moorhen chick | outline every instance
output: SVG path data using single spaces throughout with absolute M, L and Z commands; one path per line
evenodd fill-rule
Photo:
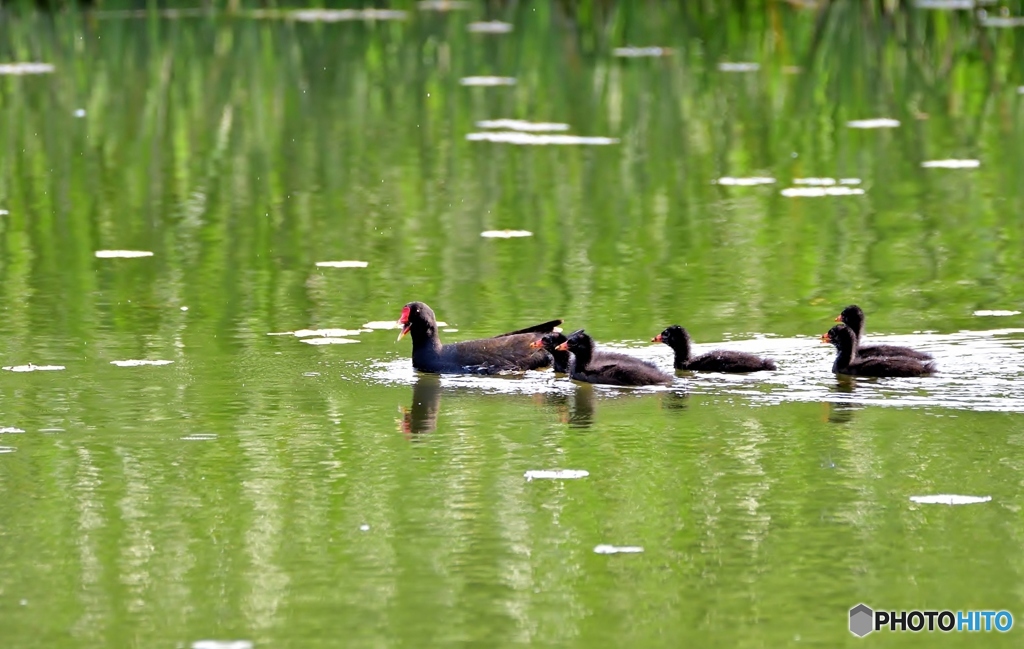
M 550 354 L 553 360 L 552 364 L 554 372 L 564 374 L 569 372 L 570 354 L 567 350 L 559 350 L 558 346 L 567 341 L 567 337 L 562 332 L 553 332 L 545 334 L 538 340 L 532 342 L 531 347 L 538 349 L 544 349 Z
M 533 348 L 531 344 L 560 325 L 563 320 L 557 319 L 490 338 L 473 340 L 443 345 L 438 336 L 435 314 L 429 306 L 421 302 L 410 302 L 404 306 L 398 322 L 403 326 L 396 342 L 410 332 L 412 336 L 412 360 L 415 370 L 431 373 L 458 373 L 491 374 L 510 371 L 522 371 L 546 367 L 552 363 L 551 356 L 542 349 Z
M 858 339 L 854 331 L 844 324 L 838 324 L 822 335 L 821 340 L 835 346 L 838 351 L 832 369 L 833 373 L 856 376 L 881 377 L 915 377 L 933 374 L 936 370 L 933 362 L 926 362 L 916 358 L 896 356 L 880 356 L 863 358 L 858 355 Z
M 623 354 L 595 351 L 595 344 L 592 338 L 581 329 L 569 336 L 567 341 L 557 346 L 557 350 L 571 352 L 575 358 L 571 365 L 570 377 L 574 380 L 597 384 L 628 386 L 638 386 L 662 384 L 671 384 L 673 380 L 672 376 L 660 370 L 652 364 L 637 358 Z
M 660 334 L 652 338 L 652 342 L 662 342 L 674 350 L 674 367 L 678 370 L 741 373 L 778 369 L 773 359 L 759 357 L 750 353 L 726 350 L 716 350 L 691 358 L 691 339 L 686 329 L 678 325 L 673 325 L 668 327 Z
M 925 352 L 918 351 L 908 347 L 888 345 L 858 346 L 858 354 L 861 358 L 895 356 L 913 358 L 924 360 L 932 359 L 932 355 Z M 851 329 L 856 335 L 859 343 L 863 339 L 865 322 L 865 315 L 862 309 L 856 305 L 850 305 L 843 310 L 840 315 L 835 318 L 835 322 L 841 322 Z

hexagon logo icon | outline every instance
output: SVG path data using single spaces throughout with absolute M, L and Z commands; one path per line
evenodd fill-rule
M 849 609 L 849 629 L 851 633 L 859 637 L 863 637 L 870 633 L 874 630 L 874 614 L 872 609 L 865 604 L 861 603 Z

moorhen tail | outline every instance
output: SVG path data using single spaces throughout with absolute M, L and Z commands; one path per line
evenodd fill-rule
M 413 344 L 412 360 L 415 370 L 431 373 L 459 373 L 490 374 L 543 368 L 551 364 L 551 357 L 545 350 L 532 347 L 531 343 L 554 330 L 563 320 L 557 319 L 490 338 L 473 340 L 443 345 L 438 336 L 436 319 L 431 307 L 421 302 L 410 302 L 403 307 L 399 322 L 403 326 L 398 340 L 411 332 Z
M 628 386 L 640 386 L 672 383 L 673 377 L 650 363 L 628 355 L 605 352 L 595 352 L 595 344 L 592 338 L 581 330 L 570 335 L 567 341 L 556 347 L 557 350 L 571 352 L 575 358 L 572 364 L 570 376 L 574 380 L 597 384 Z
M 691 357 L 691 339 L 686 329 L 678 325 L 672 325 L 653 338 L 651 342 L 662 342 L 674 350 L 674 367 L 678 370 L 741 373 L 778 369 L 773 359 L 760 357 L 748 353 L 726 350 L 715 350 L 696 357 Z
M 857 376 L 882 377 L 913 377 L 929 375 L 937 371 L 933 363 L 910 357 L 884 356 L 861 358 L 858 353 L 858 339 L 854 331 L 844 324 L 838 324 L 822 335 L 821 340 L 835 346 L 838 351 L 832 369 L 832 373 Z
M 858 354 L 861 358 L 893 356 L 915 358 L 921 360 L 927 360 L 932 359 L 932 355 L 925 352 L 918 351 L 908 347 L 889 345 L 858 346 Z M 843 310 L 840 315 L 835 318 L 835 322 L 841 322 L 851 329 L 856 335 L 859 343 L 863 339 L 865 322 L 865 315 L 862 309 L 856 305 L 850 305 Z
M 551 356 L 553 360 L 553 368 L 554 372 L 564 374 L 569 372 L 570 355 L 569 351 L 557 349 L 559 345 L 567 341 L 567 337 L 562 332 L 554 332 L 545 334 L 538 340 L 532 342 L 531 347 L 546 350 Z

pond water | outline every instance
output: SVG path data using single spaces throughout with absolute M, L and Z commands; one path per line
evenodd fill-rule
M 386 647 L 471 646 L 632 647 L 933 646 L 935 635 L 881 632 L 866 642 L 848 633 L 848 610 L 860 601 L 880 609 L 1007 609 L 1024 625 L 1024 264 L 1024 104 L 1020 30 L 978 27 L 969 12 L 900 10 L 885 18 L 836 2 L 820 12 L 781 2 L 734 11 L 600 5 L 587 15 L 563 15 L 560 3 L 499 5 L 400 2 L 393 11 L 196 13 L 23 16 L 0 21 L 0 497 L 0 645 L 18 647 Z M 736 376 L 680 373 L 671 388 L 623 389 L 579 385 L 543 372 L 498 377 L 418 376 L 391 323 L 408 300 L 427 301 L 442 320 L 445 341 L 482 337 L 558 317 L 606 344 L 672 368 L 668 347 L 646 342 L 670 323 L 685 324 L 701 351 L 721 346 L 774 356 L 780 371 Z M 941 371 L 933 378 L 839 380 L 831 373 L 832 349 L 817 339 L 851 302 L 865 308 L 870 340 L 911 345 L 934 353 Z M 1018 627 L 1007 634 L 950 634 L 942 646 L 1019 646 Z

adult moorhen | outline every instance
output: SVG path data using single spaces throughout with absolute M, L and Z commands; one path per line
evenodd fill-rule
M 821 340 L 835 346 L 838 351 L 832 369 L 832 373 L 857 376 L 882 377 L 915 377 L 933 374 L 936 370 L 933 362 L 926 362 L 916 358 L 895 356 L 858 357 L 858 338 L 852 329 L 844 324 L 838 324 L 822 335 Z
M 673 325 L 668 327 L 660 334 L 652 338 L 652 342 L 662 342 L 674 350 L 674 367 L 678 370 L 741 373 L 778 369 L 773 359 L 760 357 L 748 353 L 726 350 L 716 350 L 691 358 L 691 339 L 686 329 L 678 325 Z
M 473 340 L 443 345 L 438 336 L 436 319 L 431 307 L 421 302 L 410 302 L 404 306 L 398 322 L 403 326 L 396 342 L 411 332 L 413 345 L 412 358 L 414 368 L 422 372 L 435 373 L 461 373 L 488 374 L 544 368 L 553 362 L 550 356 L 545 350 L 532 348 L 530 344 L 554 330 L 563 320 L 557 319 L 490 338 Z
M 553 360 L 553 368 L 554 372 L 563 374 L 569 372 L 570 358 L 570 353 L 565 350 L 559 350 L 558 346 L 566 341 L 567 337 L 562 332 L 554 332 L 545 334 L 539 339 L 532 342 L 531 347 L 538 349 L 544 349 L 550 354 Z
M 913 358 L 924 360 L 932 359 L 932 355 L 925 352 L 918 351 L 908 347 L 888 345 L 858 346 L 858 354 L 861 358 L 895 356 Z M 835 318 L 835 322 L 841 322 L 851 329 L 856 335 L 859 343 L 863 339 L 865 322 L 865 315 L 862 309 L 856 305 L 850 305 L 843 310 L 840 315 Z
M 592 338 L 581 329 L 569 336 L 567 341 L 557 346 L 557 350 L 571 352 L 575 358 L 571 365 L 570 377 L 574 380 L 597 384 L 628 386 L 640 386 L 672 383 L 673 377 L 650 363 L 628 355 L 605 352 L 595 352 L 595 344 Z

